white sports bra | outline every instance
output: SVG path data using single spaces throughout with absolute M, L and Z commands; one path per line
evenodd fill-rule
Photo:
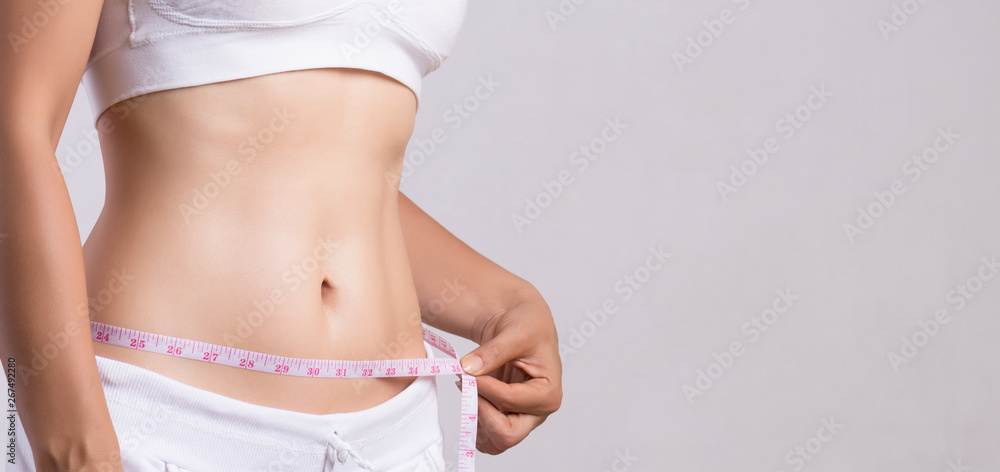
M 465 18 L 467 0 L 105 0 L 91 53 L 83 77 L 96 120 L 109 107 L 123 100 L 151 92 L 257 76 L 284 71 L 328 67 L 365 69 L 385 74 L 410 88 L 419 100 L 422 78 L 437 69 L 448 56 Z

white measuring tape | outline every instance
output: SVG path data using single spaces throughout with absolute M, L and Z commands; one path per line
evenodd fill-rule
M 462 393 L 458 469 L 462 471 L 474 471 L 478 405 L 478 395 L 475 377 L 464 372 L 454 349 L 443 337 L 423 327 L 423 339 L 442 352 L 448 354 L 452 358 L 397 359 L 374 361 L 354 361 L 298 358 L 277 356 L 219 345 L 134 330 L 91 321 L 92 339 L 98 342 L 255 371 L 281 375 L 345 379 L 453 375 L 462 375 Z

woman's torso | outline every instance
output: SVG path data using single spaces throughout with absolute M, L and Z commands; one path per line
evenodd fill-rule
M 398 185 L 405 147 L 413 129 L 416 99 L 410 88 L 381 74 L 362 70 L 329 68 L 293 71 L 152 93 L 122 102 L 103 113 L 98 124 L 105 163 L 107 192 L 104 209 L 84 246 L 91 319 L 108 324 L 282 356 L 355 360 L 424 357 L 417 297 L 408 262 L 397 211 Z M 384 402 L 407 386 L 414 378 L 347 380 L 292 377 L 266 374 L 95 342 L 95 353 L 143 367 L 194 386 L 252 403 L 318 414 L 360 410 Z

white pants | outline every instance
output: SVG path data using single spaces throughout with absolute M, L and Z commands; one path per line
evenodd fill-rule
M 251 404 L 190 386 L 149 370 L 112 359 L 96 356 L 111 418 L 120 443 L 125 472 L 173 472 L 326 471 L 347 472 L 365 470 L 392 472 L 444 472 L 443 435 L 439 420 L 435 376 L 421 376 L 395 397 L 363 411 L 317 415 Z M 20 421 L 16 420 L 16 465 L 7 464 L 7 472 L 36 472 Z M 431 345 L 424 342 L 428 357 L 433 357 Z

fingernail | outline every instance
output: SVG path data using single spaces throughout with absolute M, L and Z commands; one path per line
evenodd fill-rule
M 469 374 L 473 375 L 477 375 L 484 365 L 482 359 L 477 355 L 470 355 L 463 359 L 462 364 L 462 368 Z

